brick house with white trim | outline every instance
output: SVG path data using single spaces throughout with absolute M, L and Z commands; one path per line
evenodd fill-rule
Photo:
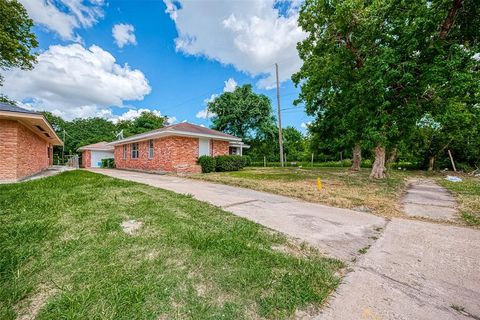
M 59 146 L 63 144 L 46 118 L 40 113 L 34 112 L 5 103 L 0 103 L 0 182 L 15 182 L 38 173 L 46 169 L 53 164 L 53 146 Z
M 159 129 L 147 132 L 112 142 L 108 144 L 114 147 L 114 154 L 115 164 L 117 168 L 135 170 L 158 172 L 172 172 L 181 173 L 186 172 L 190 173 L 201 172 L 201 168 L 197 163 L 198 156 L 209 155 L 213 156 L 233 154 L 242 154 L 242 150 L 248 146 L 244 145 L 240 138 L 218 131 L 185 122 L 174 125 L 167 126 Z
M 114 147 L 110 145 L 107 142 L 103 141 L 97 143 L 83 146 L 77 149 L 77 151 L 82 153 L 81 167 L 86 168 L 96 168 L 101 167 L 101 163 L 103 159 L 109 159 L 114 158 Z

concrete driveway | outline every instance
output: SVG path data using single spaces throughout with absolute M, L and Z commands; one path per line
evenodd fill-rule
M 385 219 L 366 213 L 314 204 L 290 198 L 247 189 L 205 182 L 178 177 L 119 170 L 109 169 L 90 169 L 90 171 L 100 173 L 118 178 L 142 183 L 179 193 L 193 195 L 197 200 L 205 201 L 220 207 L 228 211 L 307 242 L 317 247 L 324 253 L 348 262 L 358 255 L 358 250 L 374 242 L 371 238 L 376 235 L 378 228 L 383 228 L 386 223 Z
M 370 214 L 320 205 L 252 190 L 175 177 L 108 169 L 96 169 L 91 171 L 122 179 L 139 182 L 180 193 L 189 194 L 200 200 L 209 202 L 235 214 L 308 242 L 328 254 L 350 263 L 352 268 L 317 319 L 480 319 L 480 231 L 471 229 L 400 219 L 389 221 Z M 365 254 L 359 254 L 359 249 L 371 246 Z

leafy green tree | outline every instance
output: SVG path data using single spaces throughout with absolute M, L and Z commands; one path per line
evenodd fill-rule
M 429 170 L 433 170 L 438 159 L 443 167 L 450 167 L 450 161 L 447 155 L 447 150 L 451 150 L 459 167 L 470 168 L 480 167 L 480 108 L 463 104 L 451 104 L 445 111 L 435 116 L 429 114 L 425 116 L 419 121 L 417 129 L 413 132 L 410 143 L 416 147 L 416 154 L 420 163 Z
M 294 127 L 288 126 L 282 130 L 283 136 L 283 144 L 284 152 L 287 156 L 287 160 L 301 160 L 305 149 L 305 139 L 301 132 Z
M 164 126 L 166 122 L 167 117 L 163 116 L 156 115 L 154 112 L 143 112 L 136 118 L 132 122 L 132 124 L 130 129 L 133 134 L 138 134 L 160 128 Z
M 247 84 L 236 88 L 233 92 L 225 92 L 212 101 L 208 103 L 208 111 L 214 115 L 212 118 L 212 128 L 221 131 L 240 137 L 248 141 L 253 140 L 256 136 L 268 131 L 275 125 L 275 119 L 272 113 L 271 103 L 268 97 L 262 94 L 253 93 L 251 84 Z
M 144 112 L 138 117 L 132 120 L 123 120 L 115 124 L 108 120 L 101 118 L 97 118 L 75 119 L 71 121 L 65 121 L 60 117 L 46 111 L 42 112 L 61 138 L 65 137 L 65 153 L 75 153 L 78 148 L 85 145 L 95 143 L 102 141 L 112 141 L 116 138 L 115 134 L 123 130 L 125 137 L 160 128 L 165 124 L 166 117 L 159 116 L 151 112 Z M 61 149 L 53 151 L 57 151 L 61 156 Z
M 302 91 L 299 99 L 307 105 L 307 112 L 321 114 L 327 110 L 337 115 L 346 117 L 348 123 L 367 147 L 375 148 L 375 160 L 371 174 L 372 178 L 385 178 L 385 160 L 387 147 L 393 148 L 414 129 L 418 121 L 423 115 L 445 106 L 440 102 L 454 99 L 458 102 L 470 104 L 478 94 L 478 62 L 471 57 L 478 51 L 479 7 L 474 0 L 411 1 L 379 0 L 365 2 L 352 0 L 340 1 L 307 0 L 300 11 L 299 24 L 308 34 L 308 38 L 298 45 L 299 54 L 304 61 L 302 68 L 293 78 L 296 84 L 301 85 Z M 352 119 L 356 116 L 363 116 L 356 122 Z M 346 113 L 345 102 L 348 107 Z
M 32 69 L 36 59 L 36 55 L 30 51 L 37 47 L 38 43 L 34 34 L 30 29 L 33 25 L 33 21 L 29 17 L 24 7 L 16 0 L 0 0 L 0 69 L 5 70 L 12 68 Z M 0 86 L 3 82 L 3 78 L 0 74 Z M 5 96 L 3 99 L 7 99 Z
M 278 129 L 278 128 L 274 122 L 264 126 L 256 133 L 255 137 L 247 141 L 251 148 L 245 150 L 245 154 L 251 157 L 255 161 L 263 161 L 264 157 L 270 162 L 278 161 L 279 157 Z

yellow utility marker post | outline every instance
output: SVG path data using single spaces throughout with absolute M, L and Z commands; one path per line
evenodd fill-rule
M 320 190 L 322 189 L 322 183 L 320 177 L 318 177 L 317 180 L 317 189 Z

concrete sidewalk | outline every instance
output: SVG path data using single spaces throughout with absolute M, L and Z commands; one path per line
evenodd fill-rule
M 235 214 L 306 241 L 333 256 L 346 261 L 358 258 L 352 271 L 347 274 L 318 319 L 383 319 L 480 319 L 480 231 L 452 226 L 398 219 L 387 222 L 382 218 L 365 213 L 330 207 L 257 191 L 176 177 L 107 169 L 96 169 L 91 171 L 119 178 L 138 182 L 181 193 L 190 194 L 200 200 L 209 202 Z M 372 245 L 363 256 L 358 250 Z M 372 235 L 381 236 L 376 242 L 371 239 Z M 376 232 L 379 228 L 383 228 L 382 233 Z
M 402 200 L 405 213 L 410 216 L 414 216 L 432 218 L 440 220 L 453 220 L 457 214 L 457 204 L 455 198 L 444 188 L 438 185 L 435 181 L 427 179 L 419 179 L 410 181 L 407 191 Z
M 315 246 L 327 254 L 345 261 L 350 261 L 358 255 L 358 250 L 373 243 L 372 236 L 377 234 L 376 229 L 383 228 L 386 223 L 385 219 L 366 213 L 315 204 L 277 195 L 247 189 L 171 176 L 110 169 L 88 169 L 91 171 L 122 179 L 134 181 L 180 193 L 193 195 L 197 199 L 219 206 L 230 212 L 307 242 Z
M 347 320 L 354 319 L 396 319 L 426 319 L 439 320 L 462 319 L 480 319 L 480 231 L 471 229 L 409 220 L 393 219 L 387 226 L 382 236 L 355 265 L 353 272 L 348 273 L 323 312 L 317 319 Z

